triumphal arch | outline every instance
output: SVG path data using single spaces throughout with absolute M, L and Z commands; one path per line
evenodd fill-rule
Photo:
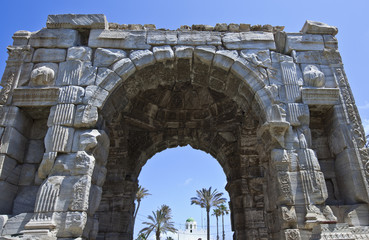
M 188 145 L 211 154 L 221 165 L 226 175 L 234 239 L 369 239 L 369 160 L 362 124 L 344 71 L 335 36 L 338 28 L 317 22 L 307 21 L 299 33 L 285 33 L 282 27 L 269 25 L 229 24 L 181 26 L 178 30 L 156 29 L 154 25 L 120 24 L 108 23 L 104 15 L 67 15 L 48 15 L 46 27 L 37 32 L 19 31 L 14 34 L 5 71 L 1 80 L 0 117 L 1 142 L 0 147 L 0 226 L 2 239 L 132 239 L 134 202 L 140 170 L 150 157 L 167 148 Z

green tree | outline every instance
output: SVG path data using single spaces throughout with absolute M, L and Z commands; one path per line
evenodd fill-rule
M 200 190 L 196 191 L 197 195 L 196 197 L 192 197 L 191 200 L 191 205 L 193 204 L 198 205 L 202 208 L 205 208 L 207 213 L 207 240 L 210 240 L 210 211 L 211 207 L 212 207 L 216 206 L 225 202 L 227 200 L 224 198 L 222 198 L 223 193 L 218 192 L 216 189 L 212 191 L 211 187 L 208 188 L 210 189 L 203 188 Z
M 224 215 L 228 215 L 229 213 L 229 209 L 223 204 L 222 204 L 218 206 L 219 211 L 221 212 L 222 220 L 222 232 L 223 240 L 225 240 L 224 222 Z
M 136 193 L 135 199 L 137 202 L 137 206 L 134 213 L 133 224 L 134 226 L 135 221 L 140 205 L 142 199 L 146 196 L 150 195 L 152 194 L 148 193 L 148 190 L 143 187 L 140 185 L 139 184 L 138 189 Z
M 219 240 L 219 234 L 218 221 L 218 217 L 221 216 L 221 212 L 219 208 L 215 208 L 217 209 L 213 209 L 213 213 L 212 215 L 216 217 L 217 233 L 217 240 Z
M 170 232 L 174 233 L 178 230 L 174 227 L 174 223 L 170 220 L 172 219 L 170 207 L 166 205 L 162 205 L 158 210 L 152 212 L 152 215 L 149 215 L 148 218 L 151 222 L 144 222 L 142 223 L 148 226 L 144 228 L 139 232 L 144 234 L 146 238 L 153 232 L 155 232 L 156 240 L 160 240 L 160 236 L 163 232 L 164 235 L 166 232 Z

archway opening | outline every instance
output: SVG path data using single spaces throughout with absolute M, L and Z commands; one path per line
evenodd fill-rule
M 147 161 L 157 153 L 169 148 L 189 145 L 195 149 L 199 149 L 213 156 L 222 168 L 227 180 L 226 188 L 229 194 L 232 223 L 236 238 L 243 239 L 249 232 L 258 237 L 268 236 L 266 207 L 267 203 L 266 194 L 268 162 L 261 139 L 257 135 L 258 130 L 264 121 L 264 115 L 256 94 L 250 90 L 248 84 L 224 69 L 220 77 L 217 67 L 210 70 L 208 65 L 198 63 L 193 65 L 194 74 L 189 74 L 186 79 L 180 79 L 178 65 L 165 64 L 157 63 L 143 69 L 128 77 L 122 85 L 116 87 L 104 104 L 101 114 L 101 122 L 110 139 L 110 145 L 106 168 L 106 179 L 102 189 L 101 202 L 95 214 L 99 224 L 98 237 L 102 239 L 132 239 L 134 235 L 133 217 L 135 206 L 134 201 L 138 186 L 138 178 Z M 213 75 L 225 82 L 221 91 L 210 84 Z M 211 186 L 201 186 L 207 188 Z
M 190 205 L 190 198 L 196 196 L 196 190 L 212 187 L 222 193 L 227 200 L 224 204 L 229 209 L 228 202 L 230 198 L 225 188 L 227 181 L 226 177 L 222 168 L 218 162 L 211 155 L 199 150 L 196 150 L 189 146 L 167 149 L 154 155 L 144 166 L 139 176 L 139 185 L 143 186 L 151 194 L 142 199 L 135 223 L 134 230 L 134 240 L 138 235 L 139 231 L 146 226 L 141 222 L 148 221 L 147 216 L 152 215 L 152 211 L 156 211 L 162 204 L 168 205 L 172 210 L 172 220 L 178 232 L 174 234 L 161 235 L 164 240 L 167 235 L 177 240 L 179 235 L 195 237 L 206 239 L 206 210 L 196 205 Z M 226 239 L 233 239 L 233 234 L 231 226 L 230 215 L 224 215 L 224 230 Z M 211 216 L 210 230 L 212 239 L 216 239 L 217 230 L 215 216 Z M 196 229 L 186 229 L 186 221 L 190 218 L 194 219 L 197 225 Z M 219 233 L 220 239 L 222 239 L 222 224 L 221 217 L 218 217 Z M 209 213 L 213 214 L 214 206 Z

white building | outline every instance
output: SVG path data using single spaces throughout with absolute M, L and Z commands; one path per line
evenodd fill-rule
M 188 218 L 186 221 L 185 228 L 185 230 L 179 230 L 178 233 L 178 240 L 206 240 L 207 238 L 207 234 L 206 229 L 199 229 L 198 230 L 196 221 L 192 218 Z M 214 238 L 209 238 L 212 239 Z

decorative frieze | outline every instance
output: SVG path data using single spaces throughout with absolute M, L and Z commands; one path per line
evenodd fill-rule
M 335 88 L 303 88 L 302 91 L 302 100 L 304 104 L 311 105 L 334 105 L 338 103 L 339 101 L 339 89 Z
M 12 100 L 13 105 L 18 106 L 51 106 L 56 104 L 58 100 L 59 92 L 59 88 L 51 87 L 47 87 L 43 88 L 20 88 L 14 89 L 13 98 L 13 102 Z

